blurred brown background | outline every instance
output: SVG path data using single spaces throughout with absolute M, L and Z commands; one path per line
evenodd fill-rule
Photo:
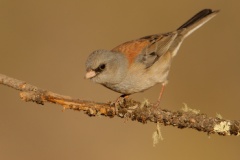
M 16 1 L 0 0 L 0 73 L 23 80 L 40 87 L 62 94 L 78 98 L 103 102 L 116 99 L 119 94 L 84 79 L 86 58 L 95 49 L 110 49 L 123 42 L 151 34 L 174 30 L 200 10 L 204 8 L 222 9 L 219 14 L 187 39 L 186 39 L 173 63 L 170 74 L 169 81 L 164 94 L 161 106 L 172 110 L 179 110 L 186 102 L 190 108 L 198 109 L 210 116 L 215 116 L 218 112 L 226 119 L 240 119 L 240 71 L 240 38 L 239 1 L 231 0 L 202 0 L 194 1 L 190 0 L 174 1 L 148 0 L 150 1 L 130 0 L 113 1 L 109 0 L 100 1 L 58 0 L 39 0 L 35 1 L 27 0 Z M 208 159 L 223 159 L 240 160 L 240 141 L 239 137 L 223 137 L 216 135 L 208 136 L 204 133 L 188 129 L 181 130 L 173 127 L 161 127 L 164 138 L 156 147 L 152 147 L 152 134 L 156 128 L 154 124 L 143 125 L 139 123 L 129 121 L 125 124 L 123 119 L 115 118 L 111 119 L 100 117 L 90 118 L 82 113 L 69 110 L 62 112 L 62 107 L 50 104 L 42 106 L 32 103 L 21 102 L 17 91 L 1 85 L 0 90 L 0 160 L 53 159 L 117 159 L 143 160 L 150 159 L 193 159 L 197 160 Z M 142 101 L 146 98 L 153 102 L 157 99 L 161 86 L 158 85 L 142 93 L 130 96 L 136 100 Z

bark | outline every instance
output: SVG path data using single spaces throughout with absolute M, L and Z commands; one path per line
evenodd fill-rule
M 142 102 L 138 102 L 131 99 L 125 98 L 126 99 L 121 98 L 115 103 L 112 102 L 104 103 L 95 102 L 72 98 L 68 96 L 62 95 L 43 89 L 37 87 L 20 80 L 19 80 L 0 74 L 0 84 L 8 86 L 12 88 L 20 91 L 20 95 L 21 99 L 27 102 L 34 102 L 38 104 L 43 105 L 47 102 L 58 104 L 64 107 L 64 109 L 70 109 L 79 111 L 83 111 L 85 113 L 90 116 L 101 116 L 112 117 L 116 116 L 122 118 L 129 119 L 143 123 L 151 122 L 156 123 L 162 124 L 166 126 L 169 125 L 177 127 L 181 129 L 186 128 L 190 128 L 194 129 L 198 131 L 205 132 L 211 134 L 217 133 L 219 135 L 240 135 L 240 120 L 229 120 L 223 119 L 219 117 L 210 117 L 195 110 L 186 107 L 185 110 L 179 111 L 172 111 L 155 107 L 147 101 Z

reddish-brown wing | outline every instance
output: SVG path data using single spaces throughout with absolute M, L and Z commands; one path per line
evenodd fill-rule
M 173 43 L 178 34 L 177 32 L 168 32 L 170 33 L 152 35 L 143 37 L 139 39 L 127 42 L 124 43 L 112 49 L 112 51 L 117 52 L 119 52 L 125 54 L 129 61 L 129 65 L 141 54 L 142 58 L 141 60 L 137 59 L 146 65 L 146 67 L 150 67 L 157 59 L 167 52 Z
M 143 49 L 147 47 L 151 42 L 147 39 L 137 39 L 139 40 L 135 40 L 127 42 L 126 42 L 112 49 L 112 51 L 117 52 L 119 52 L 125 54 L 125 55 L 128 59 L 129 60 L 129 64 L 131 64 L 134 60 L 136 57 L 137 56 L 141 53 Z

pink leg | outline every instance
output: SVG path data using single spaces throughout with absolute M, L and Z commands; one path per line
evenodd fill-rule
M 161 99 L 165 88 L 165 84 L 162 84 L 162 86 L 159 96 L 158 101 L 159 103 Z
M 154 105 L 156 109 L 159 105 L 163 94 L 165 88 L 165 84 L 163 82 L 162 86 L 158 99 L 155 105 Z

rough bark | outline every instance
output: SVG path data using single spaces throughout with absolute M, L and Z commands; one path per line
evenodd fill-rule
M 240 120 L 226 120 L 219 117 L 209 117 L 205 114 L 200 113 L 195 110 L 186 107 L 185 110 L 179 111 L 171 111 L 166 109 L 154 108 L 152 104 L 147 101 L 141 102 L 137 102 L 131 99 L 121 99 L 116 103 L 101 103 L 83 100 L 71 98 L 71 97 L 62 95 L 46 90 L 37 87 L 20 80 L 19 80 L 0 74 L 0 84 L 5 85 L 20 91 L 20 95 L 21 99 L 27 102 L 34 102 L 38 104 L 42 105 L 46 102 L 49 102 L 61 105 L 66 109 L 71 109 L 83 112 L 90 116 L 102 116 L 111 117 L 117 116 L 117 117 L 129 119 L 143 123 L 151 122 L 158 123 L 165 125 L 169 125 L 177 127 L 181 129 L 186 128 L 190 128 L 210 134 L 216 133 L 219 135 L 240 135 Z

